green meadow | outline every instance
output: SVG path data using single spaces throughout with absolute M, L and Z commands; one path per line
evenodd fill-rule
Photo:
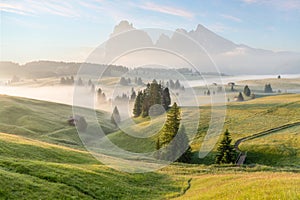
M 232 165 L 217 166 L 213 164 L 216 153 L 216 148 L 204 159 L 198 159 L 197 154 L 209 126 L 211 106 L 203 106 L 199 108 L 181 108 L 190 118 L 200 114 L 200 124 L 196 127 L 187 127 L 196 130 L 195 137 L 191 144 L 194 154 L 193 164 L 185 164 L 175 163 L 155 172 L 140 174 L 133 174 L 122 172 L 109 168 L 98 161 L 84 148 L 74 127 L 68 125 L 67 120 L 72 114 L 71 106 L 60 104 L 0 95 L 0 199 L 300 199 L 300 193 L 298 185 L 300 185 L 299 164 L 300 141 L 299 126 L 289 128 L 258 138 L 241 143 L 240 148 L 248 154 L 246 165 L 239 167 Z M 300 95 L 290 94 L 277 95 L 259 98 L 252 101 L 228 103 L 226 112 L 224 130 L 228 128 L 234 141 L 240 138 L 283 125 L 300 121 Z M 156 134 L 144 140 L 134 138 L 116 129 L 110 121 L 110 113 L 98 111 L 97 115 L 99 123 L 111 141 L 124 149 L 136 152 L 148 152 L 155 149 Z M 163 118 L 159 117 L 152 120 L 139 118 L 135 119 L 137 124 L 129 129 L 144 134 L 152 130 L 147 126 L 150 122 L 153 128 L 160 128 Z M 89 124 L 88 132 L 94 131 L 95 124 Z

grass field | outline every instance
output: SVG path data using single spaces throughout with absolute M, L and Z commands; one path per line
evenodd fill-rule
M 204 160 L 194 158 L 195 164 L 174 164 L 156 172 L 141 174 L 133 174 L 116 171 L 105 166 L 91 156 L 83 147 L 75 129 L 69 126 L 66 121 L 72 113 L 71 106 L 8 96 L 0 96 L 0 199 L 171 199 L 175 198 L 182 199 L 300 199 L 300 192 L 297 186 L 300 184 L 299 165 L 299 152 L 300 148 L 299 137 L 300 126 L 283 130 L 264 137 L 247 141 L 241 144 L 241 149 L 248 152 L 249 159 L 245 167 L 207 165 L 212 163 L 215 153 L 214 151 Z M 227 127 L 232 134 L 234 140 L 252 134 L 288 123 L 300 120 L 300 95 L 277 95 L 239 103 L 228 103 L 224 131 Z M 109 113 L 97 112 L 101 126 L 105 128 L 111 141 L 128 150 L 139 152 L 153 150 L 155 143 L 155 136 L 141 142 L 140 140 L 134 140 L 115 128 L 109 121 Z M 197 132 L 197 136 L 192 146 L 196 156 L 208 126 L 210 115 L 210 106 L 200 107 L 201 121 Z M 147 125 L 147 119 L 136 119 L 137 125 L 131 128 L 138 132 L 144 133 L 151 130 Z M 198 108 L 183 108 L 190 118 L 200 113 Z M 159 127 L 162 119 L 158 118 L 153 121 L 153 127 Z M 89 131 L 93 131 L 94 124 L 90 125 Z

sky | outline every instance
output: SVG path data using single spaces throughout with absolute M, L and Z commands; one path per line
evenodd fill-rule
M 172 30 L 179 28 L 190 30 L 195 29 L 199 23 L 221 36 L 238 44 L 245 44 L 252 47 L 278 51 L 291 51 L 300 52 L 300 0 L 184 0 L 146 1 L 138 0 L 130 1 L 112 0 L 108 1 L 104 0 L 1 0 L 0 4 L 1 16 L 0 32 L 1 38 L 0 60 L 17 62 L 23 64 L 30 61 L 41 60 L 69 61 L 80 62 L 84 61 L 92 51 L 92 50 L 106 41 L 113 30 L 114 26 L 122 20 L 127 20 L 137 28 L 156 28 Z

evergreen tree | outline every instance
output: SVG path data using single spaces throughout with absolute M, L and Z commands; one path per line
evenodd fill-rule
M 216 164 L 231 164 L 235 162 L 235 151 L 233 145 L 231 145 L 232 140 L 230 136 L 230 133 L 226 130 L 223 136 L 223 138 L 219 145 L 217 149 L 218 153 L 215 160 Z
M 66 84 L 66 80 L 63 76 L 60 80 L 60 84 Z
M 92 82 L 91 87 L 91 92 L 93 92 L 94 94 L 95 90 L 95 86 Z
M 206 96 L 210 96 L 211 93 L 209 89 L 206 94 L 208 95 Z
M 128 81 L 123 77 L 121 77 L 120 82 L 119 81 L 120 85 L 127 86 L 128 85 Z
M 139 85 L 143 85 L 143 82 L 140 76 L 137 81 L 138 86 Z
M 91 86 L 93 84 L 91 80 L 92 79 L 89 79 L 88 84 L 88 86 Z
M 136 93 L 132 87 L 132 89 L 130 99 L 133 100 L 135 100 L 136 96 Z
M 80 86 L 83 86 L 84 85 L 82 79 L 79 77 L 77 84 Z M 71 79 L 72 81 L 72 78 Z
M 175 102 L 170 109 L 167 115 L 167 119 L 162 130 L 162 133 L 160 138 L 160 142 L 161 146 L 165 146 L 169 144 L 172 139 L 174 138 L 177 133 L 178 132 L 181 118 L 180 111 L 179 107 L 178 107 L 176 102 Z
M 74 84 L 75 83 L 73 75 L 72 77 L 71 75 L 70 84 Z
M 162 93 L 162 105 L 166 111 L 167 110 L 168 110 L 171 103 L 171 99 L 170 95 L 169 90 L 168 88 L 165 88 Z
M 190 163 L 192 158 L 192 152 L 191 148 L 189 144 L 189 140 L 186 134 L 185 128 L 182 124 L 178 132 L 176 140 L 174 144 L 174 151 L 177 151 L 176 157 L 177 156 L 183 152 L 185 152 L 176 160 L 179 162 Z
M 171 160 L 178 159 L 175 161 L 182 162 L 190 162 L 192 157 L 191 148 L 189 144 L 189 140 L 186 134 L 184 125 L 180 126 L 181 115 L 180 114 L 180 110 L 176 103 L 174 103 L 172 107 L 170 109 L 167 115 L 167 119 L 160 135 L 156 142 L 156 148 L 157 150 L 163 147 L 165 147 L 164 151 L 158 156 L 162 159 Z
M 149 95 L 150 101 L 150 106 L 157 104 L 161 104 L 161 96 L 162 98 L 161 89 L 161 85 L 159 85 L 155 79 L 154 79 L 152 83 L 150 85 L 150 91 Z
M 240 92 L 237 98 L 237 101 L 244 101 L 244 98 L 241 92 Z
M 169 83 L 170 88 L 173 89 L 175 88 L 175 84 L 173 80 L 170 80 Z
M 88 126 L 88 125 L 84 117 L 79 117 L 79 118 L 76 122 L 76 126 L 77 130 L 81 132 L 85 132 Z
M 248 98 L 251 94 L 251 91 L 248 86 L 247 84 L 244 88 L 244 92 L 243 92 Z
M 111 122 L 117 126 L 117 124 L 121 122 L 121 119 L 117 106 L 115 106 L 111 117 Z
M 143 93 L 140 91 L 139 91 L 137 96 L 135 100 L 133 112 L 134 117 L 139 117 L 141 115 L 142 111 L 142 99 Z
M 175 85 L 174 84 L 175 89 L 180 89 L 180 84 L 179 80 L 176 80 Z

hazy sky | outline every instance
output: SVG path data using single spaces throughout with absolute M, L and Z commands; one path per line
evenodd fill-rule
M 114 0 L 110 1 L 102 0 L 1 0 L 0 4 L 1 12 L 1 61 L 8 60 L 22 63 L 35 60 L 83 61 L 94 48 L 104 42 L 112 31 L 114 26 L 122 20 L 128 20 L 137 28 L 158 28 L 169 29 L 184 28 L 188 30 L 195 29 L 197 24 L 201 24 L 222 36 L 236 43 L 242 43 L 254 47 L 268 49 L 276 51 L 295 51 L 300 52 L 300 0 L 188 0 L 182 1 L 178 0 L 158 1 L 128 1 Z

